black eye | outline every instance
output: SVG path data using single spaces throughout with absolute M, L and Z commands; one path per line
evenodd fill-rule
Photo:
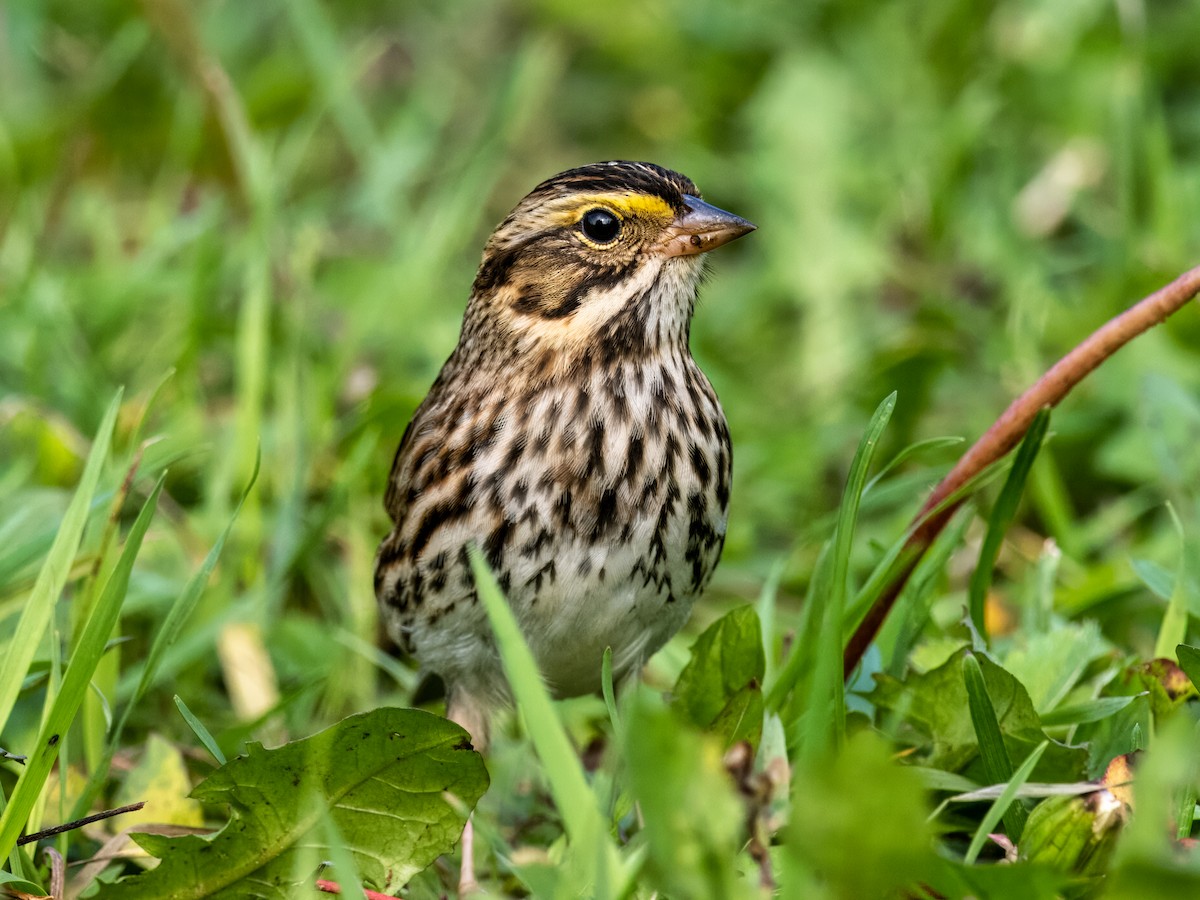
M 613 213 L 601 208 L 593 208 L 584 213 L 580 221 L 583 233 L 591 240 L 601 244 L 606 244 L 615 240 L 620 230 L 621 222 Z

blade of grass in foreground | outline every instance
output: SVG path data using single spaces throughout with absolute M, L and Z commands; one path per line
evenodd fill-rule
M 812 660 L 816 655 L 821 619 L 817 611 L 820 598 L 827 595 L 828 589 L 832 544 L 827 540 L 819 551 L 801 612 L 801 618 L 789 651 L 773 681 L 767 681 L 765 708 L 769 713 L 779 713 L 792 690 L 802 693 L 802 685 L 807 683 L 805 676 L 811 672 Z
M 214 758 L 219 765 L 224 765 L 227 761 L 217 742 L 208 729 L 190 709 L 182 698 L 177 693 L 173 698 L 178 710 L 195 735 Z
M 1179 546 L 1179 557 L 1176 569 L 1174 583 L 1160 626 L 1154 649 L 1154 657 L 1174 659 L 1177 645 L 1183 643 L 1187 637 L 1188 611 L 1186 581 L 1187 577 L 1186 562 L 1186 545 L 1182 523 L 1173 506 L 1168 502 L 1166 506 L 1176 533 Z
M 987 688 L 979 661 L 971 652 L 963 657 L 962 666 L 970 714 L 976 735 L 986 778 L 993 784 L 1009 782 L 1013 775 L 1013 768 Z M 1005 826 L 1009 839 L 1017 843 L 1020 839 L 1027 817 L 1024 807 L 1018 804 L 1007 807 L 1004 816 Z
M 470 558 L 479 596 L 484 605 L 495 634 L 500 655 L 517 705 L 522 712 L 535 748 L 540 758 L 572 848 L 577 870 L 584 878 L 575 887 L 587 894 L 589 885 L 594 883 L 596 896 L 620 895 L 616 888 L 618 882 L 623 880 L 616 851 L 610 840 L 595 797 L 589 788 L 580 762 L 553 708 L 534 659 L 496 580 L 477 547 L 471 545 Z
M 802 751 L 803 757 L 812 760 L 844 743 L 845 711 L 842 655 L 843 641 L 843 619 L 848 583 L 849 560 L 860 501 L 870 464 L 880 437 L 895 408 L 897 395 L 894 391 L 877 408 L 857 449 L 842 498 L 835 535 L 828 594 L 823 611 L 821 633 L 805 708 Z
M 261 461 L 261 453 L 257 453 L 250 479 L 229 521 L 201 565 L 170 609 L 161 625 L 148 653 L 138 685 L 123 710 L 112 732 L 103 758 L 91 774 L 73 809 L 71 817 L 78 818 L 84 815 L 107 777 L 108 769 L 131 712 L 154 681 L 167 649 L 176 640 L 204 590 L 236 520 L 257 479 Z
M 971 619 L 978 633 L 987 641 L 987 634 L 984 611 L 987 592 L 991 584 L 994 569 L 1004 537 L 1013 521 L 1028 477 L 1045 437 L 1050 417 L 1050 408 L 1043 408 L 1036 415 L 1018 449 L 1012 466 L 989 518 L 987 532 L 981 547 L 978 562 L 969 583 L 968 604 Z
M 40 729 L 35 749 L 20 776 L 9 803 L 0 816 L 0 856 L 7 856 L 13 847 L 50 773 L 61 746 L 60 738 L 66 733 L 87 693 L 90 680 L 107 647 L 108 639 L 119 618 L 133 565 L 155 511 L 158 498 L 166 475 L 160 477 L 132 527 L 120 556 L 81 632 L 76 648 L 66 668 L 60 689 Z
M 41 641 L 66 582 L 79 546 L 103 466 L 108 456 L 114 425 L 123 393 L 119 390 L 108 408 L 99 427 L 78 486 L 20 617 L 16 630 L 0 663 L 0 730 L 7 721 L 33 657 Z
M 1007 820 L 1010 808 L 1018 808 L 1013 805 L 1019 792 L 1030 776 L 1048 745 L 1049 741 L 1044 740 L 1035 748 L 1012 776 L 1003 790 L 990 807 L 978 826 L 964 859 L 968 865 L 974 863 L 988 836 L 1002 817 Z M 1009 839 L 1015 844 L 1020 838 L 1019 833 L 1015 835 L 1010 832 Z

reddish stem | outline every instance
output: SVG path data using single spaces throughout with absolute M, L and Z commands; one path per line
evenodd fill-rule
M 916 552 L 905 555 L 907 561 L 866 615 L 849 642 L 844 657 L 844 674 L 848 678 L 875 637 L 919 560 L 966 497 L 961 497 L 933 514 L 928 514 L 987 467 L 1001 458 L 1019 443 L 1039 409 L 1057 405 L 1071 389 L 1126 343 L 1179 310 L 1200 291 L 1200 266 L 1190 270 L 1103 325 L 1068 353 L 1017 399 L 965 454 L 931 494 L 914 520 L 914 529 L 905 547 Z
M 316 880 L 316 888 L 321 892 L 332 894 L 340 895 L 342 891 L 338 883 L 321 879 Z M 366 889 L 362 889 L 367 900 L 398 900 L 394 896 L 381 893 Z

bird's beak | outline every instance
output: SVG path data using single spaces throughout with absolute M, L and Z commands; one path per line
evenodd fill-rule
M 674 257 L 700 254 L 711 250 L 755 230 L 756 226 L 745 219 L 720 209 L 693 196 L 683 195 L 687 210 L 678 216 L 664 231 L 661 246 L 663 255 Z

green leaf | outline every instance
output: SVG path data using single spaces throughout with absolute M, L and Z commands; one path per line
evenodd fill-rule
M 1046 798 L 1031 812 L 1020 846 L 1020 860 L 1049 865 L 1061 871 L 1094 876 L 1102 875 L 1106 869 L 1118 836 L 1128 815 L 1125 805 L 1104 788 L 1082 796 L 1059 796 Z
M 972 762 L 979 753 L 977 736 L 969 711 L 963 672 L 964 649 L 957 652 L 939 666 L 925 673 L 911 673 L 902 681 L 881 673 L 876 675 L 877 688 L 867 696 L 878 707 L 896 712 L 904 717 L 916 750 L 913 762 L 957 772 Z M 1011 757 L 1023 758 L 1047 737 L 1027 692 L 1016 678 L 986 656 L 978 655 L 977 660 Z M 1082 781 L 1087 763 L 1087 749 L 1067 746 L 1051 741 L 1035 774 L 1039 781 Z M 968 777 L 984 778 L 983 773 L 968 773 Z
M 1050 408 L 1042 408 L 1036 415 L 1017 450 L 1012 466 L 989 518 L 987 531 L 980 550 L 979 559 L 969 583 L 968 602 L 971 620 L 979 634 L 988 640 L 984 617 L 984 608 L 987 592 L 991 584 L 993 571 L 1005 534 L 1014 520 L 1026 480 L 1043 442 L 1050 418 Z
M 762 681 L 766 670 L 759 617 L 754 607 L 749 605 L 736 608 L 709 626 L 693 644 L 691 658 L 675 683 L 674 704 L 691 723 L 702 729 L 717 731 L 727 747 L 736 740 L 747 739 L 756 747 L 762 724 Z
M 893 760 L 890 749 L 874 734 L 866 731 L 855 734 L 838 754 L 820 761 L 803 763 L 794 777 L 792 818 L 785 833 L 782 852 L 801 868 L 814 871 L 829 884 L 833 896 L 851 898 L 900 896 L 906 887 L 927 877 L 936 864 L 932 848 L 932 827 L 927 821 L 926 795 L 918 774 Z M 798 885 L 782 883 L 782 896 L 797 896 Z
M 1180 668 L 1185 672 L 1196 688 L 1200 691 L 1200 648 L 1184 644 L 1178 644 L 1175 649 Z
M 945 436 L 921 440 L 906 446 L 887 463 L 878 472 L 864 487 L 865 495 L 888 474 L 908 459 L 923 452 L 937 450 L 965 443 L 965 438 L 958 436 Z
M 733 695 L 711 724 L 711 731 L 722 737 L 726 747 L 741 741 L 747 741 L 755 750 L 759 745 L 763 727 L 764 708 L 762 690 L 755 685 L 749 685 Z
M 801 612 L 801 619 L 788 653 L 767 691 L 766 709 L 773 713 L 780 712 L 792 691 L 805 686 L 804 676 L 810 673 L 819 643 L 821 622 L 820 598 L 827 595 L 831 562 L 831 542 L 826 541 L 819 550 Z
M 699 898 L 755 897 L 755 891 L 738 876 L 738 852 L 743 841 L 744 812 L 722 763 L 722 745 L 711 735 L 700 734 L 682 725 L 676 715 L 642 693 L 637 694 L 629 712 L 625 748 L 630 786 L 641 807 L 647 846 L 646 871 L 652 884 L 669 896 Z
M 1081 623 L 1065 622 L 1056 623 L 1047 631 L 1031 635 L 1021 646 L 1010 651 L 1003 659 L 1004 667 L 1026 687 L 1035 708 L 1039 713 L 1053 708 L 1063 700 L 1079 681 L 1091 663 L 1111 650 L 1111 646 L 1102 636 L 1098 625 L 1092 619 Z
M 909 769 L 917 774 L 926 788 L 933 791 L 969 792 L 979 788 L 979 783 L 952 772 L 920 766 L 909 766 Z
M 294 896 L 294 887 L 314 874 L 303 864 L 311 857 L 317 862 L 329 855 L 322 825 L 328 815 L 342 836 L 364 881 L 379 890 L 394 890 L 455 845 L 467 813 L 486 789 L 488 780 L 481 756 L 472 750 L 466 732 L 444 718 L 418 710 L 383 708 L 349 718 L 315 735 L 266 751 L 258 743 L 202 781 L 191 794 L 197 801 L 230 806 L 231 821 L 215 835 L 174 837 L 140 834 L 134 839 L 162 862 L 155 869 L 102 888 L 97 896 L 109 900 L 124 898 L 286 898 Z M 448 793 L 458 799 L 454 804 L 442 796 Z
M 10 891 L 20 891 L 38 898 L 45 895 L 45 889 L 40 885 L 8 872 L 0 871 L 0 884 Z M 20 896 L 14 893 L 5 896 Z

